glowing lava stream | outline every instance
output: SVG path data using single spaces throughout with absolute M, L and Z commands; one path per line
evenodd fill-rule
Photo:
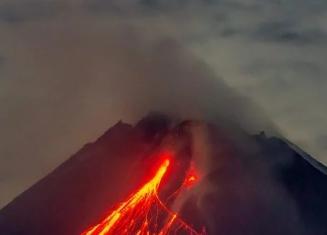
M 147 182 L 135 193 L 130 196 L 127 200 L 123 202 L 115 209 L 101 222 L 93 227 L 90 228 L 83 232 L 82 235 L 118 235 L 122 234 L 141 235 L 164 235 L 173 233 L 174 235 L 179 230 L 183 230 L 190 234 L 195 235 L 201 234 L 196 231 L 190 226 L 185 223 L 177 214 L 169 210 L 159 198 L 158 193 L 158 189 L 162 179 L 166 172 L 171 162 L 170 158 L 164 159 L 153 178 Z M 163 221 L 167 221 L 163 224 L 160 223 L 158 217 Z M 165 217 L 161 216 L 164 211 Z

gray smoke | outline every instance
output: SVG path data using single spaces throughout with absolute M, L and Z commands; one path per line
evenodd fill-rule
M 232 123 L 245 129 L 255 131 L 274 128 L 268 119 L 245 97 L 240 96 L 229 87 L 204 63 L 183 47 L 182 42 L 165 33 L 164 29 L 157 27 L 155 33 L 153 27 L 146 28 L 146 23 L 122 22 L 117 19 L 111 23 L 76 17 L 49 20 L 46 24 L 39 22 L 31 22 L 15 29 L 6 31 L 3 44 L 10 63 L 3 63 L 0 106 L 2 110 L 0 118 L 1 131 L 0 154 L 2 158 L 0 166 L 1 187 L 5 192 L 0 200 L 1 205 L 33 183 L 71 155 L 85 143 L 95 139 L 105 130 L 119 120 L 134 121 L 139 119 L 150 111 L 159 111 L 178 118 L 192 118 Z

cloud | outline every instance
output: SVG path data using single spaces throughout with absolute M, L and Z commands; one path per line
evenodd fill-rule
M 169 38 L 177 41 L 190 52 L 190 58 L 194 53 L 212 68 L 210 78 L 222 77 L 229 87 L 236 89 L 259 104 L 285 135 L 325 162 L 327 151 L 317 145 L 317 138 L 327 132 L 327 124 L 325 107 L 326 93 L 326 75 L 325 56 L 327 51 L 325 42 L 327 9 L 326 1 L 296 1 L 290 0 L 279 2 L 253 0 L 191 1 L 100 1 L 17 1 L 12 1 L 0 4 L 0 35 L 2 39 L 0 50 L 6 62 L 1 65 L 0 93 L 1 111 L 1 170 L 4 176 L 2 184 L 7 196 L 2 199 L 2 204 L 27 187 L 78 149 L 85 143 L 95 138 L 122 116 L 132 116 L 139 108 L 126 103 L 139 101 L 152 103 L 141 94 L 142 88 L 153 86 L 152 95 L 166 91 L 161 86 L 166 84 L 159 79 L 171 76 L 170 70 L 178 71 L 166 53 L 172 53 L 175 61 L 189 56 L 179 57 L 168 48 L 169 41 L 157 46 L 152 43 L 159 38 Z M 119 97 L 125 81 L 108 82 L 108 78 L 131 77 L 138 79 L 145 74 L 136 67 L 141 64 L 159 81 L 160 86 L 140 79 L 136 88 L 124 90 L 136 99 L 116 102 L 106 97 Z M 168 68 L 157 75 L 148 64 L 163 63 Z M 139 41 L 138 34 L 146 39 L 147 46 Z M 162 54 L 163 60 L 151 61 L 158 54 Z M 173 96 L 179 90 L 170 83 Z M 170 99 L 170 105 L 177 107 L 174 99 Z M 206 109 L 211 109 L 216 103 L 209 103 Z M 219 96 L 211 89 L 208 95 Z M 185 92 L 185 100 L 192 95 Z M 195 84 L 191 91 L 197 93 Z M 115 106 L 115 113 L 109 112 Z M 215 101 L 220 105 L 224 100 Z M 190 67 L 194 62 L 183 66 Z M 208 99 L 204 96 L 196 99 Z
M 327 135 L 321 135 L 317 137 L 316 140 L 316 145 L 318 149 L 322 152 L 327 152 Z
M 5 63 L 5 58 L 1 56 L 0 57 L 0 66 L 4 65 L 2 64 Z
M 8 23 L 19 23 L 31 21 L 45 20 L 46 19 L 55 17 L 60 10 L 62 9 L 62 5 L 53 1 L 39 1 L 27 1 L 21 2 L 15 1 L 5 2 L 0 5 L 0 21 Z
M 178 40 L 168 36 L 163 25 L 117 19 L 109 23 L 87 15 L 73 17 L 69 15 L 65 18 L 25 23 L 20 27 L 7 29 L 2 48 L 9 61 L 4 68 L 4 77 L 11 78 L 1 80 L 1 99 L 2 115 L 0 115 L 1 135 L 0 149 L 2 158 L 0 167 L 3 178 L 2 185 L 13 194 L 18 193 L 19 186 L 10 188 L 11 183 L 21 182 L 21 191 L 71 155 L 86 143 L 95 139 L 118 120 L 135 121 L 151 111 L 161 111 L 179 118 L 195 118 L 237 124 L 241 127 L 257 131 L 262 129 L 273 128 L 268 119 L 245 97 L 238 95 L 227 85 L 204 63 L 187 50 Z M 153 33 L 154 28 L 157 32 Z M 3 198 L 4 203 L 7 199 Z
M 327 36 L 323 31 L 317 30 L 313 30 L 297 29 L 296 25 L 292 25 L 291 22 L 269 22 L 260 24 L 258 28 L 252 35 L 253 38 L 267 42 L 287 43 L 298 44 L 313 44 L 317 45 L 317 43 L 322 43 L 326 42 Z

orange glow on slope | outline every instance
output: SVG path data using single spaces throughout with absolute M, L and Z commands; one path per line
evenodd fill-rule
M 193 165 L 191 165 L 191 167 L 189 169 L 185 178 L 185 180 L 183 184 L 184 185 L 187 187 L 191 187 L 192 186 L 198 181 L 199 177 L 197 172 Z
M 121 234 L 154 235 L 164 235 L 173 233 L 182 230 L 186 231 L 190 234 L 198 235 L 199 233 L 190 226 L 185 223 L 178 215 L 167 208 L 159 198 L 158 191 L 159 186 L 171 162 L 171 158 L 165 158 L 152 178 L 141 187 L 138 191 L 133 194 L 125 201 L 118 205 L 118 207 L 111 212 L 103 221 L 93 227 L 90 228 L 83 232 L 82 235 L 112 235 Z M 165 221 L 165 224 L 160 224 L 159 219 Z M 189 180 L 193 181 L 192 176 Z

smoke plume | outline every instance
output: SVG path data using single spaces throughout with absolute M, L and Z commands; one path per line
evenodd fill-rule
M 85 143 L 95 139 L 105 130 L 119 120 L 134 122 L 151 111 L 159 111 L 178 118 L 198 119 L 225 122 L 255 131 L 274 128 L 259 109 L 246 98 L 236 93 L 204 63 L 198 59 L 183 46 L 183 42 L 171 35 L 162 25 L 151 26 L 144 22 L 124 21 L 116 19 L 109 23 L 87 17 L 74 15 L 52 20 L 50 19 L 45 23 L 36 21 L 28 22 L 12 30 L 7 30 L 3 39 L 6 53 L 9 57 L 10 63 L 3 62 L 2 67 L 3 78 L 12 77 L 8 79 L 2 79 L 0 88 L 2 93 L 0 103 L 3 111 L 0 117 L 1 132 L 0 153 L 4 157 L 0 167 L 2 181 L 0 183 L 8 195 L 1 199 L 0 204 L 4 204 L 16 194 L 30 185 L 72 154 Z

